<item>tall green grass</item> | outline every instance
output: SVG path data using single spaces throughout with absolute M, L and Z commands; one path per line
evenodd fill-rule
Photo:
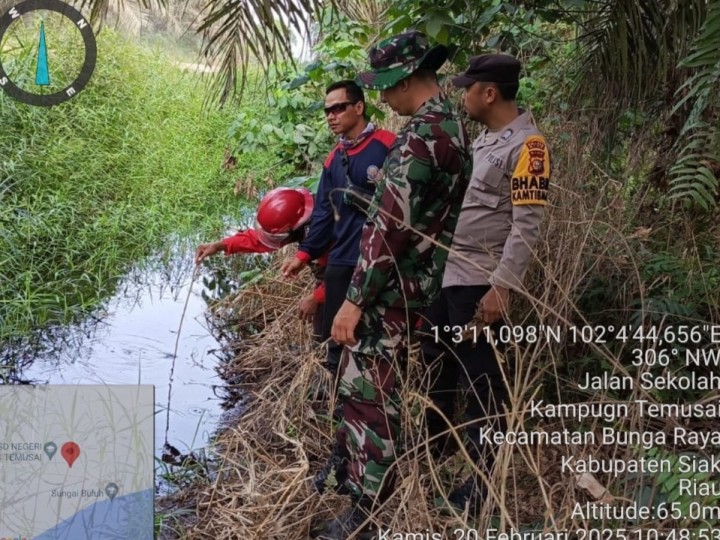
M 267 170 L 272 164 L 270 155 L 259 153 L 240 157 L 237 169 L 223 172 L 222 163 L 228 127 L 235 111 L 202 111 L 203 87 L 192 75 L 181 72 L 159 53 L 138 47 L 105 29 L 98 37 L 98 63 L 90 85 L 73 99 L 53 108 L 31 107 L 15 102 L 0 92 L 0 344 L 51 325 L 65 323 L 82 314 L 108 296 L 131 264 L 163 247 L 171 233 L 219 235 L 223 216 L 236 215 L 241 201 L 232 195 L 233 183 L 255 169 Z

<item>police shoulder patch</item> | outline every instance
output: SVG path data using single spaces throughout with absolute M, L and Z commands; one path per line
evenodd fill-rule
M 531 204 L 546 205 L 550 178 L 550 166 L 549 153 L 545 139 L 540 135 L 533 135 L 525 138 L 518 162 L 511 179 L 511 197 L 513 205 L 522 205 Z

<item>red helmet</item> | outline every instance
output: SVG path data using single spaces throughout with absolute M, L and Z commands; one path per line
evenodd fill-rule
M 276 249 L 284 245 L 292 231 L 302 226 L 309 220 L 312 213 L 314 203 L 313 194 L 306 188 L 276 188 L 265 195 L 259 204 L 256 217 L 255 227 L 259 240 L 267 246 Z

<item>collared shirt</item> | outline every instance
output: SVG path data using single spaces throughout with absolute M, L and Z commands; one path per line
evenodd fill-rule
M 368 220 L 363 228 L 358 263 L 346 298 L 360 307 L 377 306 L 396 308 L 419 308 L 429 304 L 439 292 L 443 267 L 447 256 L 447 249 L 437 248 L 433 241 L 439 242 L 445 248 L 449 247 L 470 173 L 471 162 L 466 131 L 461 119 L 443 94 L 439 94 L 423 104 L 400 133 L 385 162 L 382 182 L 376 191 Z
M 348 139 L 344 134 L 339 137 L 339 144 L 343 149 L 348 150 L 360 144 L 376 130 L 375 125 L 370 121 L 356 138 L 352 139 Z
M 533 124 L 529 113 L 523 112 L 505 128 L 493 131 L 484 130 L 473 144 L 473 171 L 452 242 L 452 249 L 447 261 L 443 281 L 443 287 L 458 285 L 497 285 L 518 290 L 522 288 L 522 281 L 531 259 L 538 237 L 550 181 L 550 162 L 548 148 L 544 138 Z
M 356 265 L 359 254 L 359 244 L 363 227 L 367 216 L 344 201 L 343 192 L 347 186 L 348 178 L 356 185 L 371 193 L 375 191 L 380 170 L 395 140 L 395 134 L 385 130 L 375 130 L 357 144 L 345 151 L 340 143 L 331 151 L 324 164 L 307 235 L 300 245 L 296 256 L 307 262 L 318 258 L 329 250 L 329 265 L 352 267 Z M 346 151 L 347 161 L 343 161 L 343 155 Z

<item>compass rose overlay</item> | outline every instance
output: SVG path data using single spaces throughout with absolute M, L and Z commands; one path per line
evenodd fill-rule
M 84 60 L 78 76 L 65 87 L 56 92 L 47 94 L 35 93 L 23 88 L 14 82 L 3 65 L 3 57 L 0 53 L 0 88 L 13 98 L 26 104 L 38 106 L 52 106 L 71 99 L 85 87 L 93 74 L 97 57 L 97 49 L 95 37 L 90 24 L 77 9 L 59 0 L 26 0 L 11 8 L 0 16 L 0 43 L 13 22 L 25 15 L 35 11 L 46 10 L 58 13 L 69 20 L 82 36 Z M 41 25 L 37 58 L 37 69 L 35 83 L 39 88 L 49 85 L 50 73 L 48 66 L 47 51 L 44 25 Z

